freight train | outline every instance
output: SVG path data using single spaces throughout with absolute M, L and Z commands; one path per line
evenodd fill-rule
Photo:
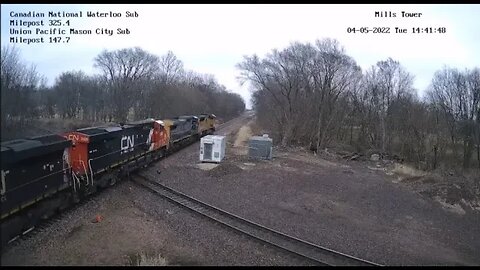
M 44 220 L 80 201 L 84 198 L 102 189 L 113 185 L 133 171 L 143 167 L 197 140 L 204 135 L 211 134 L 215 131 L 215 114 L 202 114 L 197 116 L 182 116 L 164 120 L 148 119 L 129 123 L 79 129 L 59 135 L 55 134 L 5 142 L 1 144 L 1 184 L 0 188 L 1 230 L 1 244 L 2 248 L 13 238 L 36 225 L 40 220 Z

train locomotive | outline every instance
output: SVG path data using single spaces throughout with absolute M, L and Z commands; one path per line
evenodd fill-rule
M 13 238 L 36 225 L 40 220 L 44 220 L 78 202 L 89 195 L 114 184 L 132 172 L 179 149 L 196 141 L 201 137 L 215 132 L 215 114 L 202 114 L 197 116 L 182 116 L 164 120 L 148 119 L 129 123 L 79 129 L 59 135 L 50 135 L 10 141 L 1 144 L 1 184 L 0 182 L 1 244 L 2 249 Z

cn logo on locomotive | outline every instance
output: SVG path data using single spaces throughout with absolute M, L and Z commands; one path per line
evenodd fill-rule
M 68 138 L 69 140 L 78 141 L 79 140 L 79 136 L 77 135 L 72 134 L 68 134 Z
M 133 151 L 134 143 L 134 135 L 129 135 L 131 136 L 123 136 L 121 140 L 121 154 L 127 153 L 128 152 Z

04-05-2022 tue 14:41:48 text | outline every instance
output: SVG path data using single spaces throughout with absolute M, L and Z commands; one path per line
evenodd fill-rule
M 446 34 L 446 27 L 414 27 L 410 28 L 392 27 L 347 27 L 347 33 L 357 34 L 358 33 L 365 34 L 369 33 L 378 34 L 388 34 L 392 33 L 397 34 L 406 34 L 410 33 L 417 34 Z

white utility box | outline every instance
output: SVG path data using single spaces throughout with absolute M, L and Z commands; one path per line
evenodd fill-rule
M 226 137 L 217 135 L 208 135 L 201 138 L 200 145 L 200 161 L 205 162 L 221 162 L 225 156 L 226 142 Z

